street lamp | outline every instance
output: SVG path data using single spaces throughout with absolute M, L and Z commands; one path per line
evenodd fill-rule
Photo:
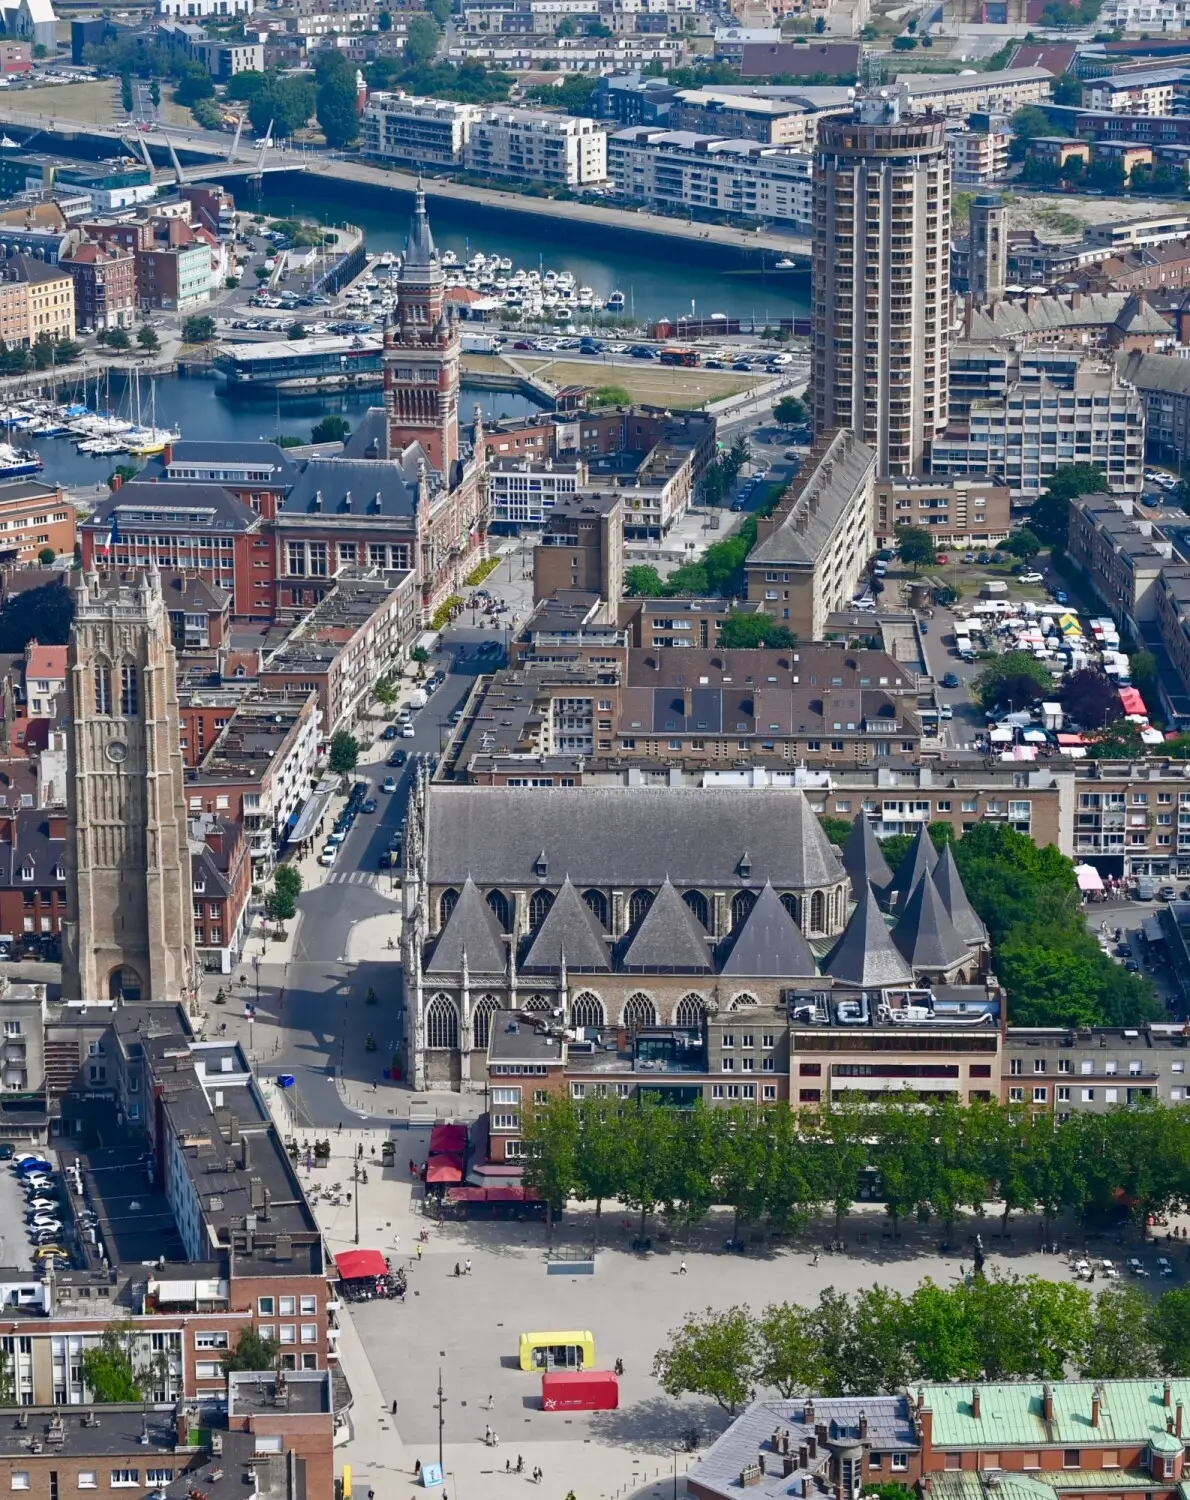
M 261 957 L 259 954 L 253 954 L 252 959 L 255 977 L 256 1002 L 259 1004 L 260 996 L 260 979 Z
M 363 1147 L 362 1143 L 357 1146 L 356 1158 L 353 1167 L 354 1199 L 354 1242 L 357 1247 L 360 1241 L 359 1218 L 359 1203 L 360 1159 L 363 1154 Z

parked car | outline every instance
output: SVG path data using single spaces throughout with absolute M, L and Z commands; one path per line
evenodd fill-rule
M 392 741 L 398 737 L 399 731 L 396 724 L 387 724 L 382 735 L 382 739 L 386 741 Z
M 1029 584 L 1038 584 L 1044 582 L 1044 575 L 1039 572 L 1033 570 L 1024 572 L 1019 575 L 1019 579 L 1022 583 Z
M 401 737 L 408 738 L 413 738 L 416 732 L 412 723 L 406 722 L 401 729 Z
M 324 847 L 319 856 L 319 863 L 325 867 L 331 867 L 335 862 L 338 851 L 337 846 L 329 844 Z
M 942 679 L 942 687 L 949 689 L 955 689 L 959 687 L 960 683 L 959 679 L 954 672 L 947 672 Z
M 1162 1256 L 1157 1259 L 1158 1272 L 1161 1277 L 1172 1277 L 1174 1273 L 1174 1269 L 1171 1262 L 1167 1257 Z
M 14 1146 L 9 1142 L 0 1143 L 0 1161 L 12 1160 L 14 1154 Z

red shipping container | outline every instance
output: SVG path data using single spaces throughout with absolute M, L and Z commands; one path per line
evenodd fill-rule
M 542 1410 L 547 1411 L 576 1410 L 613 1410 L 618 1408 L 618 1379 L 612 1371 L 550 1371 L 542 1375 Z

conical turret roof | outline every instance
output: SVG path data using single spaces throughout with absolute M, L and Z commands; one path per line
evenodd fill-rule
M 507 963 L 507 951 L 495 916 L 469 875 L 461 890 L 457 901 L 440 934 L 425 968 L 426 974 L 453 973 L 462 970 L 464 952 L 471 973 L 490 975 L 503 973 Z
M 892 938 L 900 952 L 916 971 L 947 969 L 961 962 L 968 956 L 969 946 L 958 933 L 946 909 L 931 873 L 927 871 L 921 877 L 908 897 L 901 915 L 892 931 Z
M 621 968 L 632 970 L 670 970 L 707 973 L 711 968 L 710 948 L 706 936 L 694 915 L 667 877 L 644 917 L 625 941 L 620 961 Z
M 550 909 L 534 935 L 521 963 L 521 969 L 550 970 L 560 969 L 563 956 L 569 968 L 588 970 L 606 970 L 610 968 L 609 954 L 603 931 L 595 915 L 567 876 Z
M 885 859 L 872 825 L 862 811 L 855 821 L 842 849 L 842 862 L 851 880 L 853 893 L 858 901 L 869 884 L 882 891 L 892 884 L 893 875 Z
M 927 824 L 922 822 L 919 826 L 909 849 L 900 862 L 890 887 L 890 893 L 896 897 L 897 904 L 902 907 L 919 882 L 923 874 L 934 869 L 938 861 L 938 855 L 929 833 Z
M 913 979 L 913 971 L 893 942 L 872 888 L 868 885 L 862 892 L 845 930 L 823 964 L 823 973 L 841 981 L 869 988 L 910 984 Z
M 972 906 L 963 886 L 952 847 L 948 842 L 933 873 L 933 878 L 948 913 L 959 935 L 971 946 L 988 944 L 987 929 Z
M 771 884 L 766 883 L 751 911 L 732 940 L 731 947 L 720 971 L 723 975 L 738 977 L 810 977 L 818 973 L 814 955 L 800 929 L 783 904 Z

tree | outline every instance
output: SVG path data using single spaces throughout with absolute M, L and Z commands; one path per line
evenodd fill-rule
M 430 660 L 430 654 L 425 647 L 420 645 L 413 648 L 410 654 L 410 660 L 416 664 L 418 668 L 418 676 L 419 680 L 424 674 L 424 669 Z
M 749 614 L 732 612 L 722 621 L 718 644 L 727 649 L 768 647 L 774 649 L 789 649 L 796 645 L 796 637 L 786 625 L 777 622 L 765 613 Z
M 137 343 L 147 352 L 157 352 L 160 348 L 160 341 L 154 328 L 148 324 L 143 324 L 137 333 Z
M 895 539 L 902 562 L 911 564 L 915 576 L 922 565 L 929 567 L 935 565 L 936 557 L 933 537 L 928 530 L 919 527 L 905 526 L 897 529 Z
M 192 315 L 184 320 L 182 327 L 182 338 L 185 343 L 201 343 L 208 342 L 214 339 L 216 335 L 216 326 L 214 318 L 207 315 Z
M 395 704 L 397 697 L 397 687 L 387 678 L 382 678 L 375 686 L 373 690 L 373 697 L 384 709 L 388 710 Z
M 57 555 L 52 547 L 46 546 L 41 549 L 38 554 L 38 561 L 44 566 L 51 566 L 54 562 Z
M 1042 549 L 1042 542 L 1029 527 L 1023 527 L 1011 533 L 1003 544 L 1003 549 L 1021 560 L 1028 560 L 1036 556 Z
M 451 12 L 450 0 L 430 0 L 427 9 L 439 27 L 445 29 L 448 23 Z
M 248 102 L 248 114 L 250 122 L 257 135 L 263 137 L 271 126 L 275 138 L 287 138 L 306 126 L 315 106 L 315 87 L 308 79 L 293 77 L 279 78 L 270 74 L 268 83 L 257 91 Z
M 313 426 L 310 442 L 317 444 L 322 443 L 345 442 L 350 433 L 350 425 L 344 417 L 335 414 L 324 417 Z
M 387 33 L 391 31 L 392 27 L 392 16 L 389 11 L 384 10 L 379 13 L 378 22 L 379 30 L 383 33 Z
M 601 386 L 592 391 L 588 398 L 588 407 L 593 408 L 604 406 L 632 406 L 632 394 L 623 386 L 610 384 Z
M 708 1396 L 730 1415 L 747 1399 L 756 1355 L 756 1333 L 750 1313 L 746 1308 L 737 1306 L 720 1312 L 707 1308 L 704 1314 L 689 1313 L 681 1328 L 671 1332 L 669 1345 L 656 1353 L 651 1371 L 666 1394 L 676 1398 L 687 1393 Z
M 783 1398 L 789 1399 L 800 1392 L 817 1390 L 822 1384 L 822 1351 L 811 1320 L 804 1308 L 784 1303 L 767 1305 L 755 1326 L 756 1349 L 754 1375 L 761 1385 L 777 1390 Z
M 1150 1332 L 1156 1344 L 1158 1353 L 1158 1368 L 1166 1375 L 1183 1378 L 1190 1374 L 1190 1286 L 1165 1292 L 1149 1323 Z
M 1151 652 L 1142 649 L 1135 652 L 1129 657 L 1129 673 L 1132 685 L 1137 688 L 1145 699 L 1147 704 L 1154 705 L 1159 701 L 1159 689 L 1158 668 L 1156 658 Z
M 107 330 L 102 340 L 110 348 L 120 351 L 129 350 L 132 341 L 127 331 L 120 326 Z
M 1052 89 L 1053 102 L 1060 105 L 1077 106 L 1082 103 L 1082 84 L 1079 78 L 1069 73 L 1064 73 L 1055 80 Z
M 703 563 L 683 563 L 670 574 L 664 585 L 664 593 L 670 597 L 698 597 L 706 595 L 710 590 L 707 569 Z
M 404 51 L 404 59 L 408 64 L 415 66 L 432 62 L 437 52 L 441 33 L 438 25 L 431 15 L 420 13 L 412 16 L 409 22 Z
M 1028 651 L 1018 650 L 1003 653 L 971 682 L 972 692 L 987 709 L 1022 710 L 1053 690 L 1053 680 L 1047 668 Z
M 1068 532 L 1069 501 L 1077 495 L 1107 492 L 1106 477 L 1102 469 L 1092 464 L 1073 464 L 1059 467 L 1050 479 L 1048 487 L 1033 504 L 1029 513 L 1029 528 L 1041 539 L 1057 552 L 1064 552 L 1067 546 Z
M 199 63 L 187 62 L 180 66 L 174 91 L 175 102 L 184 106 L 191 106 L 200 100 L 213 98 L 215 94 L 214 82 L 207 68 Z
M 575 1189 L 579 1135 L 578 1120 L 572 1100 L 553 1096 L 547 1104 L 525 1114 L 523 1135 L 525 1157 L 524 1182 L 535 1190 L 546 1203 L 547 1211 L 548 1238 L 552 1244 L 556 1216 Z
M 227 100 L 237 102 L 248 102 L 259 93 L 270 86 L 272 79 L 270 74 L 257 70 L 245 70 L 234 75 L 226 85 L 225 96 Z
M 1073 673 L 1062 682 L 1059 698 L 1064 713 L 1084 727 L 1091 729 L 1105 728 L 1109 720 L 1121 717 L 1123 712 L 1118 688 L 1098 669 L 1086 666 Z
M 1018 161 L 1023 160 L 1029 143 L 1036 137 L 1052 134 L 1053 126 L 1047 114 L 1037 106 L 1024 106 L 1012 115 L 1010 123 L 1013 135 L 1012 150 L 1013 159 Z
M 115 468 L 106 481 L 110 490 L 114 492 L 123 484 L 136 477 L 139 471 L 134 465 L 120 464 Z
M 300 872 L 293 865 L 281 865 L 275 870 L 272 889 L 266 894 L 265 905 L 266 915 L 283 931 L 283 923 L 295 917 L 297 898 L 301 891 L 302 883 Z
M 354 772 L 358 763 L 360 747 L 356 739 L 346 730 L 340 728 L 332 737 L 329 745 L 328 766 L 333 773 L 342 776 Z
M 143 1394 L 137 1380 L 132 1358 L 134 1332 L 129 1326 L 107 1327 L 103 1332 L 98 1346 L 84 1349 L 82 1360 L 83 1381 L 95 1403 L 100 1404 L 143 1401 Z
M 659 1204 L 667 1200 L 674 1181 L 674 1112 L 650 1098 L 625 1116 L 622 1149 L 621 1187 L 618 1196 L 627 1206 L 640 1210 L 639 1239 L 645 1241 L 649 1217 Z
M 223 1374 L 227 1375 L 239 1371 L 266 1371 L 275 1368 L 278 1354 L 278 1346 L 275 1340 L 262 1336 L 255 1325 L 249 1324 L 243 1328 L 234 1349 L 224 1354 L 222 1361 Z
M 327 70 L 318 85 L 315 106 L 316 116 L 329 148 L 341 149 L 357 139 L 359 134 L 359 119 L 354 71 L 338 52 L 330 54 L 341 62 L 339 67 Z
M 575 1161 L 576 1195 L 595 1202 L 595 1214 L 592 1235 L 592 1256 L 598 1248 L 602 1202 L 616 1194 L 620 1178 L 619 1146 L 620 1132 L 620 1118 L 618 1108 L 605 1098 L 591 1096 L 584 1100 L 580 1112 L 578 1141 Z
M 782 426 L 799 427 L 805 425 L 808 419 L 808 413 L 806 407 L 800 399 L 792 395 L 787 395 L 777 402 L 773 410 L 773 416 L 777 423 Z
M 624 588 L 626 597 L 639 597 L 658 598 L 664 595 L 665 587 L 656 568 L 649 565 L 633 565 L 626 569 L 624 575 Z
M 1090 1337 L 1083 1352 L 1080 1373 L 1083 1379 L 1137 1379 L 1149 1376 L 1160 1367 L 1160 1355 L 1150 1330 L 1150 1320 L 1154 1310 L 1151 1300 L 1139 1287 L 1121 1285 L 1105 1289 L 1096 1300 Z
M 67 643 L 74 614 L 73 594 L 58 579 L 37 588 L 10 594 L 0 611 L 0 651 L 16 654 L 23 651 L 29 641 L 35 640 L 44 645 L 63 645 Z
M 125 114 L 131 114 L 134 108 L 134 92 L 130 73 L 125 73 L 121 79 L 121 104 Z
M 161 102 L 161 91 L 159 82 L 154 78 L 150 86 L 150 99 L 154 109 L 158 108 Z

